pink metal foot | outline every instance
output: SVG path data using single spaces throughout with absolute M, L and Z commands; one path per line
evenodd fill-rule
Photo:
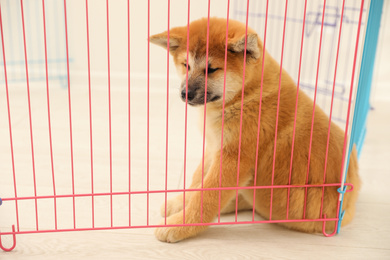
M 13 243 L 12 247 L 8 248 L 3 247 L 1 239 L 1 232 L 0 235 L 0 248 L 4 251 L 8 252 L 13 250 L 15 248 L 16 244 L 15 226 L 13 225 L 12 224 L 12 229 L 13 235 L 12 233 L 13 239 Z
M 323 221 L 323 225 L 322 230 L 324 236 L 329 237 L 333 236 L 335 235 L 337 231 L 338 221 L 336 221 L 334 231 L 330 234 L 326 233 L 326 221 Z M 326 219 L 326 213 L 323 218 Z

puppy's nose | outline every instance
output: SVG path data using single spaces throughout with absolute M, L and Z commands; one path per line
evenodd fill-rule
M 194 99 L 196 93 L 194 93 L 196 92 L 190 89 L 189 88 L 187 93 L 188 101 L 190 101 Z M 186 98 L 186 89 L 183 89 L 181 93 L 181 96 L 184 101 Z

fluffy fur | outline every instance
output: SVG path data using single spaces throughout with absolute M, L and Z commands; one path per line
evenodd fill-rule
M 299 90 L 291 179 L 289 180 L 294 118 L 296 104 L 297 88 L 290 76 L 282 69 L 275 167 L 273 172 L 274 144 L 280 70 L 279 65 L 265 50 L 263 87 L 262 91 L 260 133 L 257 137 L 258 126 L 263 47 L 262 41 L 252 29 L 248 28 L 242 121 L 242 133 L 239 178 L 239 186 L 264 186 L 272 184 L 272 174 L 274 174 L 273 185 L 286 185 L 323 184 L 329 119 L 319 107 L 315 107 L 314 125 L 308 179 L 307 173 L 313 101 Z M 179 27 L 171 29 L 169 43 L 165 32 L 150 37 L 150 41 L 164 48 L 168 46 L 182 80 L 181 95 L 184 101 L 187 96 L 189 104 L 200 108 L 200 121 L 203 125 L 204 100 L 206 97 L 206 153 L 204 165 L 204 188 L 220 187 L 220 162 L 222 123 L 222 109 L 225 53 L 226 19 L 210 18 L 209 58 L 206 66 L 206 45 L 207 19 L 201 19 L 191 23 L 189 28 L 189 57 L 187 61 L 187 27 Z M 227 63 L 226 72 L 226 88 L 223 137 L 222 187 L 235 187 L 237 183 L 240 121 L 242 93 L 245 43 L 245 25 L 237 21 L 229 20 Z M 219 191 L 203 191 L 203 205 L 201 205 L 201 192 L 187 192 L 185 204 L 185 223 L 201 223 L 201 216 L 205 223 L 211 222 L 218 214 Z M 331 123 L 325 183 L 338 183 L 340 178 L 344 133 L 336 124 Z M 256 212 L 266 219 L 270 218 L 270 207 L 271 189 L 257 189 L 253 206 L 254 190 L 248 189 L 239 191 L 238 211 L 255 208 Z M 355 205 L 360 184 L 356 152 L 354 148 L 350 159 L 347 182 L 354 184 L 354 191 L 345 194 L 343 208 L 346 212 L 342 224 L 348 224 L 354 215 Z M 158 227 L 155 233 L 159 241 L 176 242 L 196 235 L 206 229 L 208 226 Z M 321 218 L 322 187 L 308 187 L 307 191 L 305 219 Z M 290 188 L 289 193 L 290 200 L 288 214 L 289 219 L 303 219 L 306 188 Z M 286 220 L 288 193 L 288 188 L 277 188 L 273 190 L 272 220 Z M 338 196 L 337 187 L 328 187 L 324 189 L 322 214 L 329 218 L 336 217 Z M 167 210 L 167 224 L 183 224 L 183 199 L 181 195 L 168 201 Z M 307 232 L 322 232 L 322 222 L 292 222 L 279 224 L 292 229 Z M 220 193 L 222 213 L 235 212 L 236 190 L 225 190 Z M 202 163 L 194 173 L 190 188 L 201 188 Z M 257 139 L 259 142 L 257 180 L 254 184 Z M 333 230 L 335 225 L 334 220 L 326 225 L 327 230 Z M 205 98 L 205 75 L 208 70 L 207 94 Z M 186 69 L 188 63 L 188 92 L 186 92 Z M 165 215 L 164 204 L 161 215 Z

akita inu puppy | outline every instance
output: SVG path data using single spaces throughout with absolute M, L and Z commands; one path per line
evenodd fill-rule
M 181 79 L 181 97 L 184 102 L 188 98 L 188 104 L 200 108 L 201 121 L 203 125 L 204 103 L 206 98 L 206 150 L 204 164 L 204 175 L 203 188 L 237 187 L 237 174 L 239 186 L 300 185 L 311 184 L 336 183 L 340 181 L 344 136 L 344 132 L 335 124 L 331 122 L 327 163 L 326 159 L 329 118 L 319 107 L 315 107 L 311 154 L 309 153 L 312 119 L 313 101 L 301 91 L 297 94 L 297 87 L 289 75 L 282 69 L 276 147 L 274 164 L 274 148 L 280 69 L 279 65 L 264 49 L 264 70 L 262 96 L 260 101 L 262 75 L 263 43 L 254 31 L 248 28 L 246 40 L 246 25 L 229 19 L 228 29 L 225 102 L 225 107 L 223 112 L 223 96 L 226 31 L 226 19 L 210 18 L 208 64 L 206 64 L 207 18 L 192 22 L 189 26 L 189 43 L 187 43 L 187 26 L 174 28 L 170 30 L 168 43 L 167 32 L 151 36 L 150 42 L 169 49 Z M 330 187 L 286 188 L 260 188 L 255 190 L 255 206 L 253 189 L 240 189 L 238 199 L 238 210 L 245 210 L 255 208 L 256 212 L 266 219 L 278 220 L 289 219 L 315 219 L 324 217 L 336 218 L 339 194 L 335 185 Z M 222 191 L 212 190 L 187 192 L 185 199 L 185 224 L 212 222 L 218 214 L 220 200 L 221 213 L 235 212 L 236 203 L 236 189 L 230 189 Z M 351 154 L 348 172 L 347 182 L 354 185 L 354 190 L 346 194 L 343 206 L 345 213 L 342 224 L 348 224 L 353 217 L 360 183 L 358 175 L 357 155 L 355 148 Z M 197 235 L 208 227 L 203 225 L 156 228 L 155 234 L 160 241 L 175 242 Z M 167 201 L 167 225 L 183 225 L 183 195 Z M 312 222 L 288 222 L 279 224 L 292 229 L 307 232 L 322 232 L 323 221 Z M 201 189 L 202 173 L 202 161 L 194 173 L 190 189 Z M 293 139 L 293 131 L 296 102 L 298 101 L 295 138 Z M 336 222 L 331 220 L 326 226 L 326 230 L 333 230 Z M 261 102 L 260 132 L 258 137 L 259 102 Z M 294 141 L 292 171 L 290 177 L 290 164 L 293 141 Z M 240 153 L 240 163 L 238 163 L 240 129 L 242 129 Z M 243 93 L 242 127 L 239 126 Z M 220 164 L 222 129 L 223 134 L 222 163 Z M 255 176 L 256 158 L 258 161 L 256 183 L 254 183 Z M 186 71 L 188 65 L 188 92 L 186 88 Z M 245 79 L 243 84 L 244 55 L 245 57 Z M 256 156 L 257 139 L 259 143 L 258 158 Z M 207 72 L 207 95 L 205 92 L 206 74 Z M 222 126 L 222 113 L 224 113 L 224 130 Z M 161 214 L 165 216 L 165 206 L 163 205 Z M 187 60 L 187 44 L 189 44 L 189 52 Z M 220 165 L 222 169 L 220 182 Z M 272 196 L 272 209 L 270 210 Z

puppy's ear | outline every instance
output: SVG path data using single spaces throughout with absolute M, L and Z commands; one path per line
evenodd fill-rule
M 260 50 L 258 42 L 258 38 L 257 34 L 253 33 L 248 33 L 247 36 L 247 47 L 246 45 L 247 58 L 251 58 L 258 59 L 260 56 Z M 245 35 L 241 35 L 232 38 L 228 40 L 228 50 L 235 53 L 243 53 L 245 50 Z
M 162 33 L 151 36 L 150 35 L 149 41 L 152 43 L 167 49 L 168 45 L 168 33 L 167 31 Z M 171 32 L 173 31 L 170 31 L 169 40 L 169 51 L 172 52 L 173 52 L 180 46 L 182 38 L 177 34 Z

